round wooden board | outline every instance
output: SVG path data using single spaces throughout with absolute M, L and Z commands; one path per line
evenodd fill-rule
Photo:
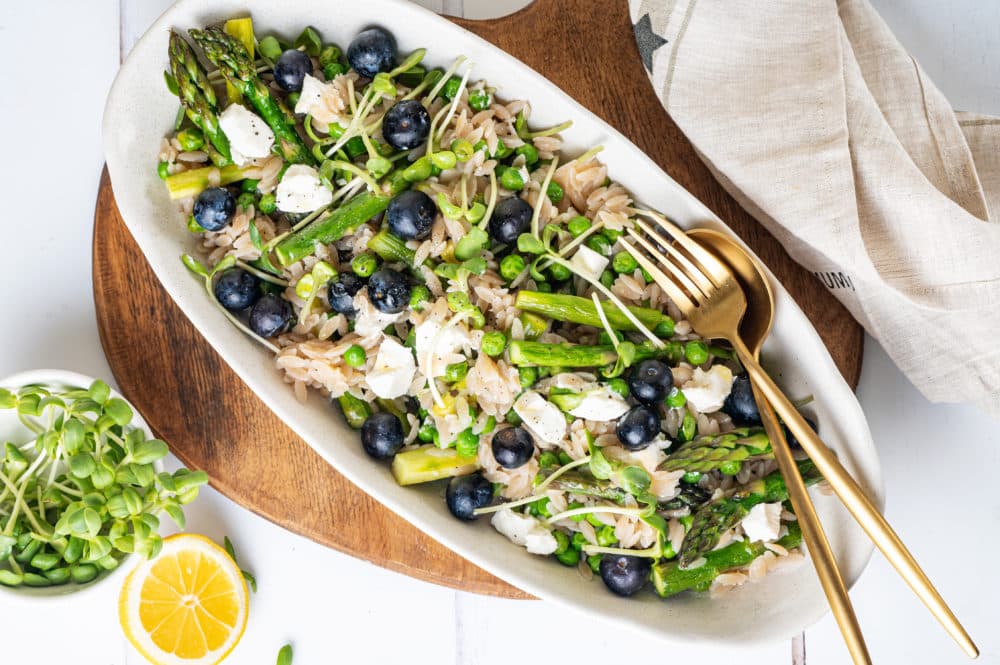
M 431 582 L 473 592 L 515 598 L 530 597 L 445 549 L 348 482 L 278 420 L 220 359 L 162 288 L 120 217 L 105 170 L 96 202 L 93 247 L 93 284 L 98 323 L 104 351 L 120 388 L 185 465 L 206 470 L 215 489 L 270 521 L 333 548 L 393 570 Z M 539 0 L 522 11 L 494 21 L 455 21 L 516 56 L 620 130 L 722 218 L 760 255 L 812 320 L 848 382 L 855 386 L 861 370 L 862 330 L 817 279 L 793 262 L 777 242 L 725 193 L 660 106 L 645 75 L 635 44 L 625 0 Z

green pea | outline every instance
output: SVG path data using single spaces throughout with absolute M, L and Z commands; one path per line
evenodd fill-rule
M 557 453 L 560 465 L 564 466 L 568 464 L 573 461 L 571 457 L 564 451 L 560 451 Z
M 160 161 L 157 167 L 157 174 L 161 179 L 165 179 L 169 177 L 169 163 L 165 161 Z
M 237 198 L 237 204 L 240 209 L 246 209 L 254 205 L 255 201 L 255 197 L 254 194 L 247 192 L 242 192 Z
M 491 105 L 491 95 L 485 91 L 474 91 L 469 93 L 469 104 L 472 109 L 479 111 L 486 110 Z
M 416 285 L 411 289 L 410 307 L 416 311 L 420 311 L 423 309 L 423 305 L 431 300 L 431 295 L 429 289 L 424 285 Z
M 630 274 L 638 268 L 638 263 L 634 257 L 626 251 L 620 251 L 612 258 L 612 267 L 614 271 L 620 274 Z
M 643 276 L 644 280 L 647 284 L 653 282 L 654 280 L 653 276 L 644 268 L 640 268 L 642 276 Z
M 496 151 L 492 156 L 498 159 L 504 159 L 509 156 L 513 153 L 513 149 L 508 147 L 502 140 L 498 140 Z
M 571 539 L 571 548 L 578 550 L 582 550 L 582 548 L 588 544 L 586 537 L 581 532 L 575 532 Z
M 567 509 L 570 510 L 584 507 L 583 504 L 578 502 L 572 502 L 568 504 Z M 586 514 L 578 514 L 570 517 L 571 521 L 580 522 L 586 518 Z
M 501 172 L 500 179 L 500 183 L 503 188 L 512 191 L 520 191 L 524 186 L 524 181 L 519 171 L 513 168 L 506 168 Z
M 477 455 L 480 440 L 478 435 L 474 434 L 470 428 L 460 432 L 456 440 L 456 450 L 461 456 L 468 457 L 473 457 Z
M 479 151 L 486 152 L 488 148 L 486 141 L 481 139 L 474 144 L 474 150 L 478 152 Z
M 458 139 L 453 141 L 450 148 L 459 162 L 467 162 L 474 154 L 475 150 L 472 143 L 465 139 Z
M 557 542 L 557 547 L 554 553 L 557 556 L 567 551 L 570 547 L 570 539 L 564 532 L 556 530 L 552 532 Z
M 521 425 L 522 421 L 519 415 L 513 410 L 508 411 L 505 417 L 506 422 L 512 426 L 516 426 Z
M 548 269 L 549 273 L 555 281 L 564 281 L 568 279 L 573 275 L 570 269 L 563 265 L 558 263 L 553 263 Z
M 667 406 L 671 408 L 679 408 L 685 406 L 687 400 L 682 390 L 676 387 L 672 388 L 665 401 Z
M 606 270 L 601 273 L 600 280 L 601 284 L 610 289 L 615 281 L 615 275 L 610 271 Z
M 607 385 L 609 389 L 623 398 L 627 398 L 629 394 L 629 391 L 627 383 L 624 379 L 616 378 L 609 381 Z
M 355 136 L 350 139 L 344 144 L 343 148 L 349 157 L 353 159 L 367 152 L 367 149 L 362 138 L 359 136 Z
M 486 434 L 493 432 L 496 426 L 496 418 L 490 414 L 485 423 L 481 433 Z
M 432 163 L 430 159 L 425 156 L 418 159 L 404 169 L 403 176 L 408 182 L 419 182 L 425 180 L 431 176 L 432 168 Z
M 580 553 L 577 549 L 570 548 L 560 554 L 555 555 L 557 560 L 564 565 L 572 567 L 578 565 L 580 558 Z
M 457 95 L 461 85 L 461 80 L 459 77 L 451 76 L 441 89 L 441 96 L 448 100 L 452 100 Z
M 550 181 L 546 191 L 548 197 L 553 204 L 558 204 L 562 199 L 564 195 L 564 191 L 560 185 L 554 181 Z
M 514 254 L 510 254 L 502 259 L 500 266 L 500 273 L 503 278 L 508 281 L 512 281 L 525 270 L 526 264 L 524 260 L 520 255 Z
M 593 526 L 598 529 L 604 526 L 606 526 L 604 522 L 600 520 L 592 513 L 586 515 L 585 519 Z
M 256 192 L 260 180 L 248 178 L 243 180 L 240 184 L 240 188 L 242 192 L 248 192 L 252 193 Z
M 596 574 L 600 574 L 600 566 L 602 558 L 600 555 L 594 554 L 587 557 L 587 562 L 592 571 Z
M 61 561 L 61 556 L 55 553 L 42 551 L 33 556 L 30 561 L 30 565 L 39 571 L 43 572 L 53 568 Z
M 592 225 L 589 219 L 583 216 L 575 216 L 567 223 L 567 228 L 572 237 L 578 237 L 588 230 Z
M 539 456 L 538 461 L 540 468 L 546 468 L 553 467 L 558 465 L 558 458 L 552 451 L 544 451 Z
M 484 334 L 481 344 L 481 351 L 491 357 L 499 357 L 504 351 L 507 344 L 507 339 L 505 334 L 500 331 L 492 331 Z
M 537 368 L 529 366 L 518 367 L 519 381 L 521 387 L 526 389 L 532 386 L 538 379 L 538 372 Z
M 455 153 L 449 150 L 447 151 L 436 152 L 432 154 L 431 159 L 433 165 L 443 170 L 446 170 L 454 167 L 458 161 Z
M 428 422 L 421 426 L 421 427 L 418 431 L 418 439 L 423 442 L 428 443 L 432 441 L 437 430 L 432 424 Z
M 609 547 L 617 542 L 618 540 L 614 533 L 615 528 L 609 525 L 605 525 L 597 530 L 596 536 L 598 545 L 602 547 Z
M 515 154 L 523 156 L 525 159 L 525 165 L 529 166 L 529 167 L 538 162 L 539 158 L 537 149 L 532 145 L 526 143 L 515 149 Z
M 344 362 L 350 367 L 355 368 L 359 368 L 364 366 L 366 362 L 366 353 L 364 348 L 356 344 L 349 347 L 344 353 Z
M 448 292 L 447 299 L 448 305 L 452 312 L 457 313 L 468 311 L 473 307 L 467 293 L 460 291 Z
M 324 75 L 327 81 L 333 80 L 337 76 L 345 73 L 349 70 L 346 66 L 338 62 L 331 62 L 322 66 Z
M 709 356 L 708 346 L 705 342 L 698 340 L 693 340 L 685 343 L 684 350 L 685 359 L 692 365 L 696 366 L 701 365 L 707 361 Z
M 260 40 L 258 45 L 258 49 L 261 55 L 269 60 L 274 61 L 278 59 L 282 53 L 283 50 L 280 44 L 276 38 L 272 36 L 267 36 Z
M 354 257 L 351 262 L 352 271 L 360 277 L 368 277 L 376 271 L 377 267 L 377 261 L 372 254 L 364 253 Z
M 205 144 L 204 136 L 197 130 L 188 128 L 181 131 L 177 134 L 177 139 L 184 151 L 191 151 L 200 150 Z
M 286 101 L 289 108 L 294 108 L 297 104 L 300 98 L 301 94 L 300 92 L 289 92 L 286 98 Z
M 544 293 L 552 293 L 553 289 L 552 285 L 546 282 L 539 282 L 536 286 L 536 291 Z
M 469 368 L 467 360 L 462 362 L 450 364 L 446 366 L 444 374 L 442 378 L 446 383 L 456 383 L 461 381 L 466 377 Z
M 663 319 L 657 325 L 653 332 L 658 336 L 668 338 L 674 335 L 675 323 L 671 317 L 665 315 Z
M 611 242 L 604 236 L 599 234 L 595 234 L 587 238 L 586 244 L 589 248 L 603 256 L 610 256 L 611 252 Z
M 623 230 L 604 228 L 601 232 L 612 244 L 616 242 L 623 234 Z
M 257 207 L 260 212 L 267 215 L 273 214 L 277 210 L 276 201 L 276 196 L 272 193 L 267 193 L 262 196 L 259 201 Z
M 690 413 L 686 413 L 683 419 L 679 434 L 682 441 L 689 441 L 693 439 L 697 431 L 697 423 L 695 418 Z
M 703 473 L 697 472 L 686 472 L 682 477 L 682 482 L 689 484 L 694 484 L 698 483 Z
M 742 464 L 738 461 L 728 461 L 720 464 L 719 471 L 724 475 L 735 476 L 741 468 Z
M 550 517 L 551 513 L 548 508 L 549 499 L 546 497 L 528 504 L 529 512 L 536 517 L 545 518 Z

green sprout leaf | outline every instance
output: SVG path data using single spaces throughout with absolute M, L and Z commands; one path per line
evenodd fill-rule
M 207 278 L 209 277 L 209 271 L 198 261 L 189 255 L 185 254 L 181 256 L 182 263 L 192 272 L 202 277 Z

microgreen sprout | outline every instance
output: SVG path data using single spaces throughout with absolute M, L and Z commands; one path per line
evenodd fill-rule
M 225 550 L 234 563 L 239 567 L 239 563 L 232 543 L 228 536 L 224 536 L 224 546 Z M 253 593 L 257 593 L 257 583 L 254 575 L 244 569 L 240 568 L 241 573 Z

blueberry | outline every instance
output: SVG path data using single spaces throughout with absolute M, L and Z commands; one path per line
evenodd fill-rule
M 513 427 L 497 432 L 493 437 L 491 445 L 494 458 L 503 468 L 512 469 L 521 467 L 531 459 L 535 450 L 535 444 L 531 435 L 523 427 Z
M 648 406 L 641 405 L 634 407 L 618 420 L 616 433 L 623 447 L 631 451 L 637 451 L 645 448 L 660 434 L 660 419 L 656 410 Z
M 304 77 L 313 72 L 313 65 L 309 56 L 303 52 L 292 48 L 283 52 L 276 61 L 273 72 L 275 80 L 279 87 L 288 92 L 301 92 L 303 85 Z
M 214 294 L 219 303 L 229 311 L 241 311 L 255 304 L 261 295 L 259 282 L 258 278 L 242 269 L 234 267 L 223 271 L 215 283 L 214 288 Z
M 657 405 L 663 402 L 673 387 L 673 377 L 670 367 L 661 361 L 654 359 L 648 359 L 639 363 L 632 368 L 628 378 L 628 385 L 631 393 L 638 401 L 648 405 Z
M 446 500 L 449 510 L 456 518 L 467 521 L 475 520 L 474 510 L 489 505 L 493 497 L 493 485 L 479 473 L 469 475 L 454 477 L 449 481 L 446 492 Z
M 738 426 L 752 426 L 761 424 L 761 419 L 748 375 L 744 373 L 739 375 L 734 379 L 730 393 L 725 400 L 721 410 L 732 418 L 733 422 Z
M 379 28 L 370 28 L 359 33 L 350 44 L 347 50 L 347 58 L 351 66 L 362 76 L 372 79 L 378 73 L 391 71 L 396 65 L 396 58 L 397 50 L 395 41 L 391 34 Z
M 419 147 L 428 137 L 431 120 L 427 109 L 415 98 L 398 102 L 386 112 L 383 118 L 382 134 L 387 143 L 399 150 L 407 150 Z
M 607 554 L 602 557 L 599 567 L 600 574 L 607 588 L 617 595 L 628 597 L 635 594 L 645 585 L 650 576 L 652 563 L 649 558 L 615 554 Z
M 269 338 L 286 331 L 290 325 L 293 314 L 291 304 L 276 294 L 266 294 L 260 298 L 252 308 L 249 317 L 249 325 L 252 331 L 261 337 Z
M 377 412 L 370 416 L 364 423 L 361 429 L 361 435 L 362 447 L 367 454 L 375 459 L 384 460 L 392 458 L 400 449 L 403 445 L 404 439 L 404 434 L 401 422 L 395 415 L 387 412 Z
M 328 297 L 329 303 L 333 311 L 352 316 L 355 312 L 353 305 L 353 298 L 364 285 L 364 281 L 359 277 L 352 273 L 341 273 L 337 280 L 331 281 L 328 288 Z
M 193 215 L 197 223 L 207 231 L 219 231 L 229 224 L 236 210 L 236 199 L 229 190 L 219 187 L 212 187 L 204 190 L 199 194 L 194 204 Z
M 408 306 L 411 294 L 411 287 L 406 277 L 399 272 L 390 268 L 383 268 L 371 275 L 368 284 L 368 296 L 374 307 L 383 313 L 392 314 L 401 312 Z
M 787 442 L 791 448 L 797 449 L 801 448 L 801 444 L 794 435 L 784 423 L 782 423 L 782 428 Z M 803 417 L 814 432 L 818 433 L 818 427 L 815 421 L 809 417 L 803 416 Z
M 433 201 L 426 193 L 416 190 L 407 190 L 398 195 L 390 202 L 386 213 L 389 230 L 395 235 L 403 240 L 420 239 L 426 238 L 430 233 L 436 213 L 436 207 Z
M 497 204 L 488 224 L 489 235 L 497 242 L 509 245 L 515 245 L 519 236 L 528 231 L 533 214 L 533 209 L 527 202 L 515 196 L 504 199 Z

